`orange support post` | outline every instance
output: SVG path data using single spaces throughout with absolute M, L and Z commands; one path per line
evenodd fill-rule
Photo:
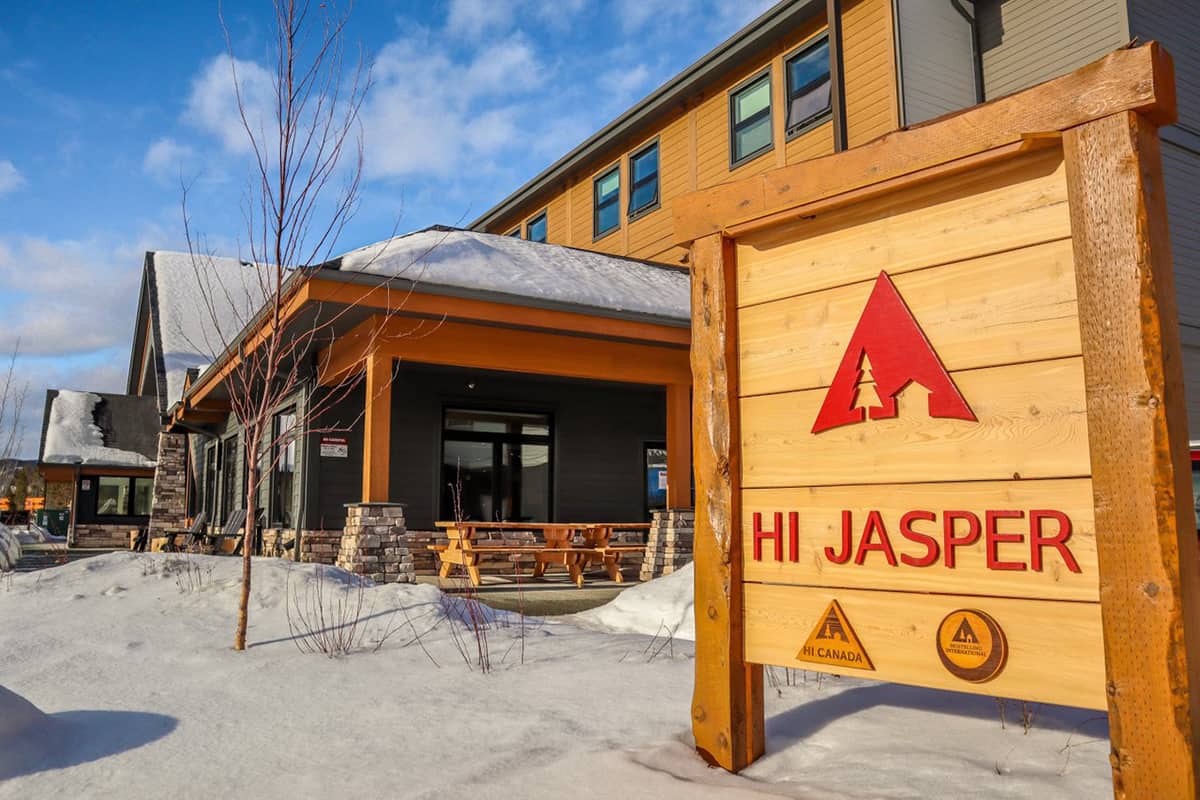
M 387 502 L 389 498 L 389 485 L 390 429 L 393 370 L 393 359 L 389 354 L 371 353 L 365 360 L 365 395 L 362 488 L 362 502 Z
M 666 390 L 667 414 L 666 418 L 668 467 L 667 474 L 667 508 L 687 508 L 692 506 L 691 491 L 692 465 L 691 442 L 691 407 L 690 384 L 668 384 Z

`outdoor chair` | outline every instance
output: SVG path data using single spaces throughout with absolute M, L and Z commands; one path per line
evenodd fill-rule
M 234 551 L 235 555 L 241 548 L 242 538 L 238 532 L 246 520 L 246 511 L 243 507 L 232 512 L 232 513 L 222 529 L 221 533 L 210 541 L 214 546 L 214 552 L 221 553 L 221 543 L 230 539 L 238 538 L 238 543 Z

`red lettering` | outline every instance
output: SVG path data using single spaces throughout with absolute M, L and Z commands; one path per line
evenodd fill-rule
M 981 531 L 980 520 L 976 515 L 968 511 L 946 510 L 943 516 L 944 564 L 948 568 L 956 568 L 956 556 L 955 549 L 973 544 L 978 541 Z M 967 533 L 963 536 L 955 536 L 956 520 L 965 520 L 968 524 Z
M 897 561 L 889 540 L 888 535 L 879 511 L 873 510 L 869 512 L 862 537 L 855 558 L 855 563 L 863 566 L 867 552 L 883 552 L 890 566 L 897 567 Z M 872 543 L 871 541 L 876 532 L 881 540 L 877 543 Z
M 1026 564 L 1022 562 L 1000 561 L 998 555 L 998 545 L 1002 543 L 1022 543 L 1025 537 L 1024 533 L 1010 533 L 1006 534 L 998 532 L 997 524 L 1000 519 L 1024 519 L 1024 512 L 1017 510 L 987 510 L 985 514 L 985 546 L 987 565 L 987 569 L 1000 570 L 1023 571 L 1027 569 Z
M 790 561 L 797 564 L 799 560 L 799 513 L 794 511 L 789 513 L 788 519 L 789 529 Z
M 937 539 L 933 536 L 916 531 L 912 526 L 913 522 L 919 520 L 929 522 L 935 522 L 937 517 L 934 512 L 916 510 L 908 512 L 901 517 L 900 524 L 900 532 L 903 537 L 911 541 L 924 545 L 925 549 L 925 554 L 919 557 L 911 556 L 903 552 L 900 557 L 901 561 L 908 566 L 921 567 L 931 566 L 939 559 L 940 549 Z
M 852 513 L 848 510 L 841 511 L 842 527 L 842 533 L 841 552 L 837 553 L 832 547 L 824 547 L 824 552 L 827 559 L 831 562 L 837 564 L 844 564 L 848 562 L 852 553 L 852 537 L 851 533 Z
M 755 561 L 762 561 L 762 545 L 763 539 L 770 539 L 774 544 L 774 555 L 776 561 L 783 561 L 783 544 L 782 540 L 783 524 L 783 516 L 781 512 L 774 512 L 774 530 L 768 531 L 762 530 L 762 514 L 755 511 L 752 517 L 753 523 L 753 556 Z
M 1054 547 L 1058 552 L 1070 571 L 1078 574 L 1082 571 L 1066 543 L 1072 533 L 1072 523 L 1065 513 L 1053 510 L 1031 510 L 1029 514 L 1030 526 L 1030 568 L 1035 571 L 1043 571 L 1043 557 L 1042 550 L 1047 547 Z M 1043 530 L 1044 519 L 1054 519 L 1058 525 L 1058 533 L 1053 536 L 1045 536 Z

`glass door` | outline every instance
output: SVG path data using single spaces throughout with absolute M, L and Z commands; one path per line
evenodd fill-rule
M 551 483 L 552 471 L 550 417 L 544 414 L 447 408 L 444 415 L 443 441 L 441 518 L 449 520 L 460 517 L 465 520 L 508 521 L 550 521 L 551 512 Z

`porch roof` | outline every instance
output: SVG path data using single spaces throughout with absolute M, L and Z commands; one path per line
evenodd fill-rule
M 346 276 L 362 276 L 376 282 L 381 278 L 410 283 L 423 292 L 489 300 L 506 304 L 573 311 L 684 327 L 689 324 L 690 288 L 688 272 L 681 268 L 556 245 L 532 242 L 514 237 L 436 226 L 354 250 L 325 266 Z

